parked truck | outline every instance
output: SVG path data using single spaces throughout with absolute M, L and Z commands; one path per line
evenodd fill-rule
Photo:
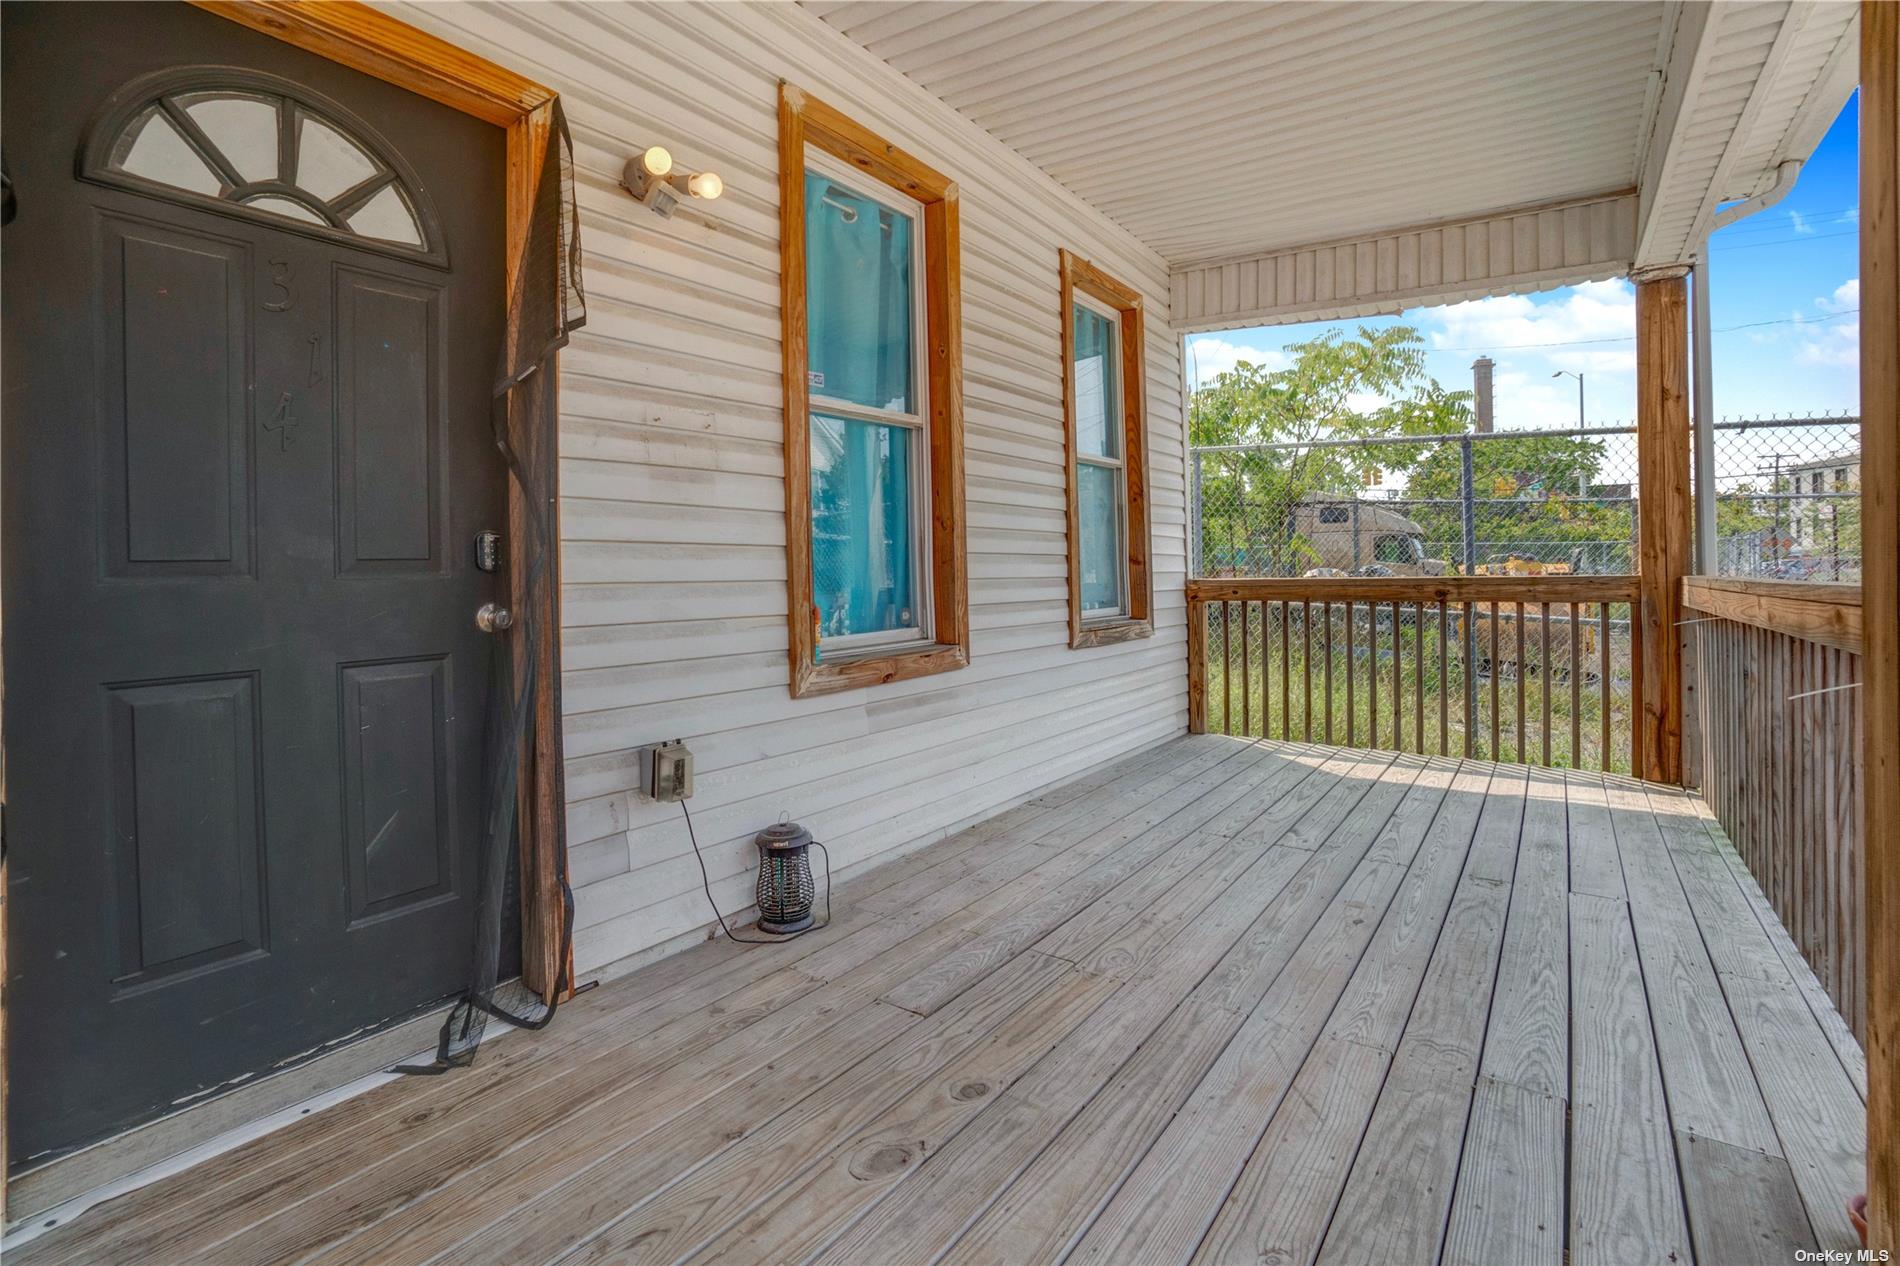
M 1426 558 L 1423 529 L 1417 522 L 1376 502 L 1308 493 L 1289 510 L 1290 530 L 1308 551 L 1309 568 L 1330 568 L 1349 573 L 1371 566 L 1383 567 L 1389 574 L 1405 576 L 1447 575 L 1449 567 L 1445 561 Z

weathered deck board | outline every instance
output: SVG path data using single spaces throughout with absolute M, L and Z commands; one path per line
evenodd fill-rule
M 1655 1181 L 1676 1171 L 1673 1141 L 1637 952 L 1625 902 L 1586 893 L 1571 896 L 1573 1047 L 1570 1160 L 1570 1260 L 1574 1266 L 1672 1266 L 1690 1257 L 1686 1220 L 1678 1184 Z
M 1522 768 L 1500 767 L 1494 768 L 1471 850 L 1399 1044 L 1343 1192 L 1342 1208 L 1380 1207 L 1381 1217 L 1337 1221 L 1320 1258 L 1320 1264 L 1435 1261 L 1447 1223 L 1498 965 L 1500 947 L 1522 824 L 1526 780 Z
M 1719 834 L 1687 796 L 1626 780 L 1405 755 L 1198 737 L 1139 754 L 841 886 L 834 926 L 771 948 L 711 943 L 584 995 L 545 1033 L 508 1036 L 473 1069 L 434 1081 L 399 1080 L 6 1249 L 9 1266 L 101 1260 L 411 1264 L 588 1261 L 1004 1266 L 1040 1263 L 1416 1263 L 1787 1262 L 1797 1248 L 1847 1246 L 1842 1202 L 1861 1182 L 1864 1060 Z

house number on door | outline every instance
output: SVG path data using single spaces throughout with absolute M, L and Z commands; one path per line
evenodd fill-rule
M 286 260 L 269 260 L 271 272 L 270 285 L 281 291 L 283 297 L 279 300 L 265 302 L 263 306 L 266 311 L 277 313 L 289 310 L 294 305 L 294 296 L 289 283 L 294 279 L 294 270 L 290 261 Z
M 277 434 L 281 451 L 287 451 L 297 421 L 292 414 L 292 392 L 283 391 L 273 413 L 263 424 L 267 430 Z

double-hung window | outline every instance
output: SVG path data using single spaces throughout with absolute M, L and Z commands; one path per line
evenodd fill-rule
M 781 96 L 781 134 L 788 528 L 792 690 L 797 695 L 868 685 L 959 667 L 968 662 L 964 563 L 955 188 L 947 180 L 831 109 L 786 86 Z
M 1082 648 L 1151 634 L 1143 415 L 1142 330 L 1140 296 L 1065 250 L 1061 257 L 1068 471 L 1068 517 L 1071 645 Z
M 925 641 L 930 635 L 929 447 L 926 434 L 927 380 L 916 371 L 922 362 L 923 284 L 921 209 L 914 201 L 856 175 L 828 156 L 808 153 L 804 172 L 813 591 L 820 651 L 831 656 Z

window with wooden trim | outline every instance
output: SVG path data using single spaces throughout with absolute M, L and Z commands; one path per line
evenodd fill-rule
M 780 146 L 791 690 L 796 697 L 962 668 L 969 660 L 964 527 L 956 187 L 947 178 L 820 102 L 782 84 Z
M 1146 472 L 1142 307 L 1140 295 L 1069 251 L 1060 255 L 1064 372 L 1070 637 L 1072 648 L 1102 645 L 1152 635 Z

